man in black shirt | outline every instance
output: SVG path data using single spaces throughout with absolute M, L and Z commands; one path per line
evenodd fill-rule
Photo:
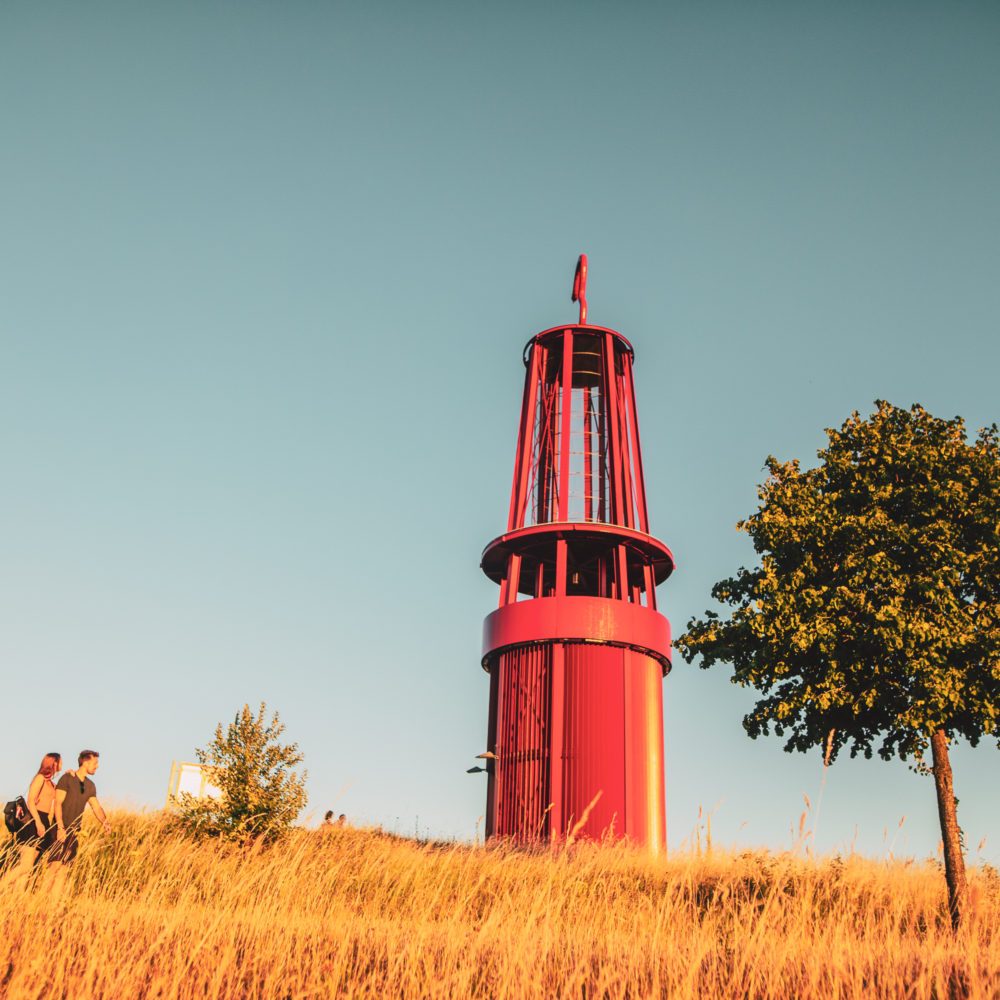
M 104 810 L 96 796 L 96 787 L 90 776 L 95 773 L 99 765 L 99 752 L 86 749 L 79 754 L 77 771 L 67 771 L 56 785 L 55 810 L 57 830 L 57 843 L 50 853 L 50 861 L 67 865 L 73 861 L 78 851 L 78 837 L 85 809 L 88 803 L 97 818 L 102 824 L 106 832 L 110 832 L 111 828 Z

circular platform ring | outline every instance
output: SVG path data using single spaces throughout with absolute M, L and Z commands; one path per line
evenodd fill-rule
M 543 342 L 563 334 L 567 331 L 593 336 L 611 334 L 621 348 L 634 358 L 634 348 L 627 338 L 614 329 L 596 326 L 573 324 L 566 324 L 541 331 L 532 337 L 526 344 L 521 355 L 526 368 L 529 362 L 530 347 L 536 342 Z
M 671 632 L 668 620 L 654 609 L 613 599 L 581 596 L 531 598 L 502 606 L 485 619 L 483 629 L 483 667 L 489 671 L 489 659 L 500 651 L 520 645 L 551 642 L 572 642 L 597 643 L 621 646 L 643 652 L 659 661 L 665 676 L 671 668 Z
M 637 560 L 653 568 L 654 580 L 658 586 L 670 576 L 674 568 L 674 560 L 671 550 L 657 538 L 636 530 L 609 523 L 589 522 L 548 522 L 517 529 L 495 538 L 484 548 L 481 559 L 481 568 L 490 579 L 499 584 L 507 571 L 508 558 L 512 554 L 525 555 L 550 546 L 553 550 L 556 540 L 566 540 L 575 545 L 609 548 L 622 543 Z

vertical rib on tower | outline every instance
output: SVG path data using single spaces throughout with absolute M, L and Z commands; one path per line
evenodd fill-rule
M 581 323 L 543 331 L 529 341 L 524 356 L 526 371 L 507 532 L 485 547 L 481 567 L 500 587 L 499 607 L 484 623 L 483 666 L 490 674 L 487 834 L 524 840 L 559 839 L 570 832 L 595 838 L 626 836 L 657 851 L 665 844 L 661 680 L 670 668 L 670 624 L 656 609 L 655 587 L 674 569 L 671 552 L 649 532 L 632 372 L 633 348 L 617 331 Z

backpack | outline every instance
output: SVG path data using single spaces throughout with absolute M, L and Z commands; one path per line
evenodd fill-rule
M 6 803 L 4 807 L 4 818 L 7 829 L 12 833 L 17 833 L 28 819 L 29 815 L 27 804 L 22 796 L 18 796 L 17 798 Z

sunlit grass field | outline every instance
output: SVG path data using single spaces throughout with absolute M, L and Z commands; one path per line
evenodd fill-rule
M 62 901 L 4 883 L 0 888 L 0 995 L 6 998 L 399 997 L 597 998 L 680 997 L 946 997 L 960 986 L 974 999 L 1000 997 L 1000 882 L 992 868 L 972 870 L 972 919 L 961 937 L 953 937 L 946 914 L 943 876 L 935 864 L 882 863 L 856 858 L 814 860 L 761 853 L 687 853 L 654 860 L 626 847 L 579 844 L 557 852 L 417 843 L 373 831 L 342 829 L 325 834 L 300 830 L 272 850 L 243 850 L 214 843 L 193 844 L 167 828 L 162 817 L 117 814 L 110 837 L 91 827 Z

